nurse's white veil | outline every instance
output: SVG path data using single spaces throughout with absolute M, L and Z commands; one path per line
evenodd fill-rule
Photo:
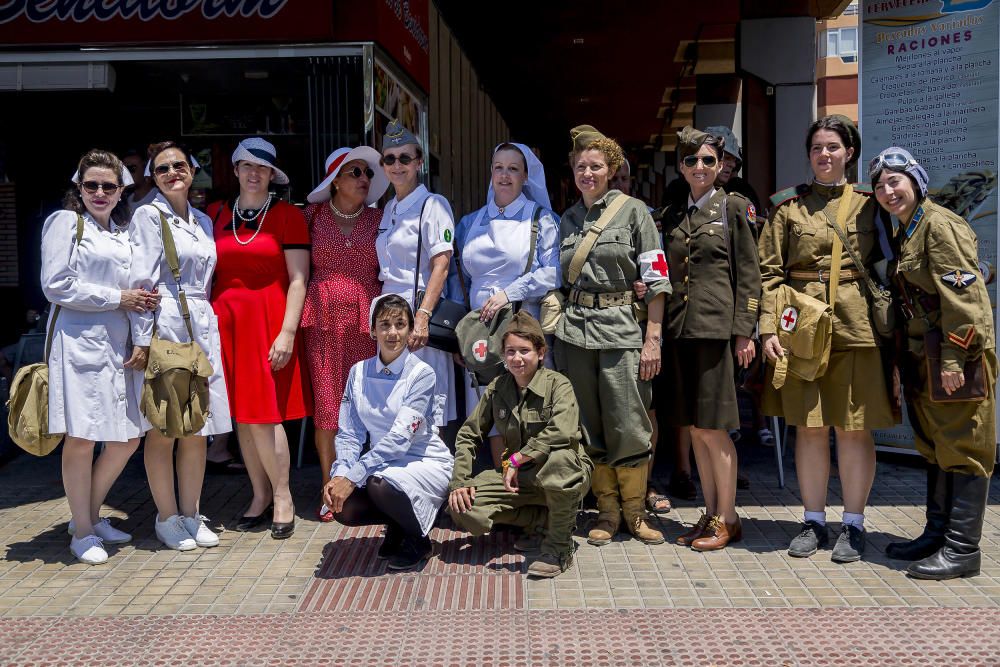
M 523 144 L 511 142 L 503 142 L 517 147 L 524 157 L 527 166 L 528 178 L 521 191 L 526 197 L 547 209 L 552 209 L 546 186 L 544 169 L 542 164 L 529 147 Z M 495 192 L 490 178 L 486 203 L 487 205 L 494 201 Z M 491 155 L 491 166 L 492 164 L 492 157 L 503 144 L 498 144 Z

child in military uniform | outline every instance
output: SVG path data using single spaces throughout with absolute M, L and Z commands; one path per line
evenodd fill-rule
M 526 536 L 515 543 L 515 549 L 533 551 L 540 535 L 540 555 L 529 564 L 528 575 L 554 578 L 572 565 L 574 546 L 572 537 L 581 500 L 589 488 L 593 465 L 582 447 L 579 410 L 573 388 L 564 376 L 542 366 L 546 351 L 543 332 L 537 320 L 524 311 L 518 311 L 505 329 L 502 340 L 507 371 L 490 383 L 475 410 L 458 432 L 456 444 L 456 461 L 449 490 L 448 506 L 451 516 L 460 526 L 474 535 L 485 535 L 498 523 L 526 528 Z M 472 478 L 472 466 L 478 449 L 495 425 L 505 443 L 502 468 L 486 470 Z
M 979 546 L 996 450 L 995 406 L 996 358 L 992 307 L 978 261 L 976 236 L 965 220 L 927 198 L 928 174 L 903 148 L 891 147 L 872 159 L 869 170 L 877 201 L 894 219 L 895 281 L 906 317 L 901 324 L 907 346 L 900 356 L 908 408 L 917 447 L 928 463 L 926 525 L 922 534 L 909 542 L 890 544 L 885 553 L 891 557 L 912 562 L 907 571 L 912 577 L 938 580 L 979 575 L 981 556 Z

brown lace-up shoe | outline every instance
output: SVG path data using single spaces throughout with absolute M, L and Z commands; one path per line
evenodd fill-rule
M 686 532 L 676 538 L 675 543 L 682 546 L 690 546 L 693 541 L 703 536 L 711 518 L 706 514 L 702 514 L 698 521 Z
M 691 548 L 696 551 L 709 551 L 722 549 L 732 542 L 739 542 L 742 538 L 742 529 L 740 520 L 733 524 L 726 524 L 720 516 L 714 516 L 710 521 L 702 537 L 695 539 L 691 544 Z

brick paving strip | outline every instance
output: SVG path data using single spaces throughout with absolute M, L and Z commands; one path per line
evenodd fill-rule
M 990 667 L 1000 661 L 999 611 L 991 609 L 896 609 L 847 609 L 781 610 L 715 609 L 498 611 L 340 612 L 231 616 L 206 615 L 0 619 L 0 663 L 27 667 L 31 665 L 341 665 L 523 667 L 531 665 L 742 666 L 867 666 L 934 665 Z

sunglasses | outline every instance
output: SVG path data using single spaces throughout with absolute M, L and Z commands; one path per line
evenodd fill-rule
M 359 179 L 362 175 L 366 176 L 369 180 L 374 177 L 375 173 L 371 168 L 367 168 L 363 170 L 359 167 L 355 167 L 349 170 L 344 170 L 342 173 L 349 175 L 355 179 Z M 405 162 L 402 164 L 406 164 Z
M 86 181 L 81 184 L 82 189 L 89 194 L 95 194 L 101 189 L 105 195 L 112 195 L 124 186 L 108 182 Z
M 417 160 L 417 158 L 408 154 L 404 154 L 398 157 L 394 155 L 389 155 L 385 156 L 380 159 L 380 164 L 391 166 L 395 164 L 397 160 L 404 166 L 408 165 Z
M 914 160 L 901 153 L 893 152 L 894 153 L 881 154 L 872 159 L 869 164 L 869 177 L 873 177 L 884 168 L 888 168 L 895 171 L 905 171 L 907 167 L 919 164 Z
M 707 156 L 691 155 L 683 158 L 682 162 L 687 168 L 695 168 L 700 160 L 704 166 L 708 168 L 712 168 L 717 164 L 718 160 L 715 156 Z
M 158 176 L 162 176 L 167 174 L 172 170 L 179 174 L 187 173 L 189 170 L 189 166 L 187 162 L 183 161 L 179 161 L 169 164 L 166 163 L 156 166 L 153 171 Z

